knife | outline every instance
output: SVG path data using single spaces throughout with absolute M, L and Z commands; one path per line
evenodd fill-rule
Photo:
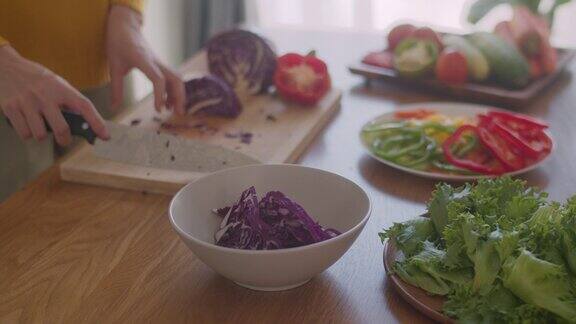
M 155 168 L 197 172 L 212 172 L 227 168 L 252 164 L 260 164 L 261 162 L 243 153 L 203 142 L 178 136 L 131 126 L 123 125 L 108 121 L 105 122 L 110 134 L 110 140 L 104 141 L 99 139 L 82 116 L 78 114 L 66 111 L 62 111 L 63 116 L 70 128 L 72 135 L 82 137 L 89 143 L 93 145 L 93 150 L 96 156 L 114 161 Z M 47 130 L 52 131 L 47 123 Z

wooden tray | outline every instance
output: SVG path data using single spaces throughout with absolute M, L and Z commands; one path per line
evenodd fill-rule
M 456 323 L 453 319 L 443 314 L 442 311 L 443 305 L 445 298 L 437 296 L 433 296 L 421 289 L 405 282 L 398 276 L 392 273 L 391 272 L 394 262 L 402 260 L 404 256 L 396 247 L 393 241 L 387 240 L 384 249 L 384 266 L 390 281 L 398 293 L 409 303 L 414 307 L 427 316 L 441 323 Z
M 181 136 L 203 141 L 247 154 L 265 163 L 294 163 L 340 108 L 341 90 L 333 88 L 315 107 L 302 107 L 290 104 L 271 94 L 255 96 L 243 103 L 244 110 L 238 118 L 232 120 L 213 117 L 190 116 L 178 117 L 166 113 L 158 114 L 154 111 L 153 98 L 149 96 L 114 120 L 119 123 L 154 130 L 162 129 L 161 124 L 168 123 L 173 126 L 167 131 Z M 205 174 L 203 173 L 164 169 L 158 169 L 122 163 L 104 159 L 94 156 L 91 145 L 85 145 L 77 151 L 71 154 L 60 165 L 61 178 L 67 181 L 148 192 L 171 194 L 176 192 L 184 185 Z M 208 74 L 205 52 L 201 52 L 186 63 L 180 69 L 185 77 L 195 74 Z M 249 143 L 244 143 L 239 135 L 248 131 L 252 136 Z
M 389 81 L 398 84 L 422 90 L 428 90 L 434 92 L 469 101 L 508 106 L 520 107 L 527 104 L 555 81 L 566 68 L 571 59 L 575 56 L 576 51 L 572 49 L 564 49 L 558 48 L 558 64 L 555 72 L 531 82 L 526 88 L 516 90 L 508 89 L 489 83 L 477 83 L 469 82 L 462 85 L 448 85 L 431 78 L 418 79 L 414 78 L 407 78 L 399 76 L 394 69 L 378 67 L 362 63 L 357 63 L 349 66 L 349 71 L 354 74 L 364 76 L 367 80 L 378 79 Z

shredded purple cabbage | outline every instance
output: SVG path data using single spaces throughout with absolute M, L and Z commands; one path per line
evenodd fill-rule
M 280 249 L 307 245 L 323 241 L 342 234 L 334 229 L 325 229 L 311 218 L 301 206 L 291 200 L 279 191 L 272 191 L 268 193 L 259 201 L 254 187 L 250 187 L 242 193 L 237 203 L 231 207 L 218 208 L 212 211 L 223 218 L 219 229 L 215 235 L 216 245 L 232 248 L 254 250 Z
M 194 78 L 186 81 L 185 88 L 187 96 L 186 107 L 188 113 L 201 113 L 211 115 L 216 115 L 231 118 L 237 117 L 242 112 L 242 106 L 237 96 L 232 88 L 227 83 L 216 76 L 210 75 L 198 78 Z
M 245 30 L 234 29 L 219 34 L 211 38 L 206 45 L 207 52 L 208 64 L 210 72 L 228 82 L 235 90 L 238 95 L 242 98 L 246 96 L 258 94 L 266 91 L 273 83 L 273 76 L 276 66 L 276 55 L 273 49 L 269 46 L 268 42 L 256 34 Z

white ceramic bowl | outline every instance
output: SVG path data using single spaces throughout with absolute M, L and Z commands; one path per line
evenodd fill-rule
M 339 175 L 318 169 L 294 165 L 253 165 L 223 170 L 203 177 L 189 184 L 180 190 L 173 199 L 170 206 L 170 221 L 181 238 L 196 256 L 218 273 L 242 286 L 256 290 L 275 291 L 293 288 L 303 284 L 335 263 L 349 248 L 363 229 L 370 215 L 371 207 L 369 197 L 363 189 L 353 182 Z M 285 249 L 261 251 L 244 250 L 221 247 L 214 244 L 214 235 L 222 219 L 210 211 L 218 207 L 229 206 L 236 202 L 242 191 L 252 185 L 256 188 L 259 198 L 269 191 L 278 190 L 304 207 L 307 212 L 324 227 L 339 230 L 342 234 L 334 238 L 307 246 Z

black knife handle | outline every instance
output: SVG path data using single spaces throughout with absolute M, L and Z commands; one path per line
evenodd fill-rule
M 93 145 L 97 137 L 97 136 L 83 117 L 79 114 L 67 111 L 62 111 L 62 115 L 69 126 L 72 136 L 78 136 L 83 138 L 89 143 Z M 50 125 L 45 121 L 45 124 L 47 131 L 52 132 Z M 6 118 L 8 125 L 12 126 L 10 119 Z
M 68 124 L 72 135 L 81 137 L 85 139 L 89 143 L 93 145 L 97 137 L 97 136 L 91 128 L 87 121 L 79 114 L 66 111 L 62 111 L 62 115 Z M 46 129 L 50 130 L 49 124 Z

